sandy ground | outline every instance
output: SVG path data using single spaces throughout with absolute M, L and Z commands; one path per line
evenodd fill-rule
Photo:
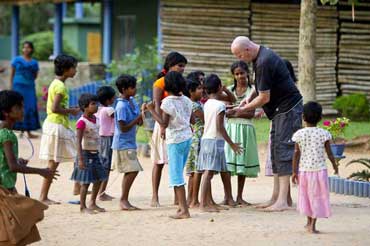
M 73 184 L 69 179 L 72 172 L 73 163 L 61 164 L 59 170 L 61 175 L 57 181 L 53 183 L 49 197 L 59 201 L 63 204 L 51 206 L 46 212 L 45 219 L 38 226 L 43 240 L 35 245 L 90 245 L 197 245 L 312 245 L 316 244 L 325 245 L 370 245 L 370 199 L 331 194 L 333 217 L 319 220 L 317 226 L 322 233 L 317 235 L 308 234 L 304 230 L 305 217 L 300 215 L 294 210 L 275 213 L 262 212 L 252 207 L 234 208 L 217 214 L 203 213 L 196 209 L 190 210 L 192 219 L 177 221 L 167 217 L 175 212 L 176 207 L 172 206 L 173 198 L 173 191 L 168 186 L 167 169 L 164 169 L 163 180 L 160 189 L 160 196 L 161 208 L 151 208 L 149 204 L 151 196 L 151 164 L 148 158 L 140 158 L 144 171 L 140 173 L 133 186 L 130 196 L 133 204 L 143 209 L 142 211 L 128 212 L 120 211 L 118 207 L 118 199 L 108 202 L 102 202 L 98 204 L 107 209 L 106 213 L 91 215 L 80 214 L 78 205 L 71 205 L 66 202 L 72 199 L 79 199 L 72 196 L 72 188 Z M 260 203 L 270 198 L 272 187 L 272 178 L 261 175 L 258 179 L 247 179 L 244 195 L 249 202 Z M 119 198 L 122 176 L 113 171 L 108 189 L 109 194 Z M 38 198 L 42 179 L 35 175 L 28 175 L 28 181 L 32 197 Z M 216 176 L 214 180 L 214 196 L 216 201 L 222 201 L 223 193 L 220 177 Z M 29 165 L 41 167 L 46 165 L 37 159 L 39 140 L 34 141 L 36 148 L 34 158 Z M 365 157 L 370 158 L 370 153 L 353 153 L 346 153 L 347 157 L 344 163 L 353 158 Z M 265 145 L 260 146 L 261 173 L 264 175 Z M 342 165 L 340 171 L 342 176 L 346 176 L 359 167 L 346 168 Z M 23 192 L 24 188 L 21 175 L 19 176 L 17 186 L 19 191 Z M 294 202 L 297 196 L 297 189 L 295 186 L 292 192 Z M 20 143 L 20 152 L 28 146 L 24 143 Z M 235 195 L 236 181 L 234 177 L 233 182 L 233 189 Z

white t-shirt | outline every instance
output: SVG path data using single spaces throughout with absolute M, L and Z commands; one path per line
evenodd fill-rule
M 161 109 L 170 116 L 169 124 L 166 130 L 166 143 L 169 144 L 176 143 L 180 143 L 192 138 L 192 131 L 190 125 L 190 120 L 192 112 L 192 101 L 185 96 L 169 96 L 162 100 Z
M 206 103 L 204 105 L 204 118 L 205 122 L 204 127 L 204 131 L 202 139 L 223 139 L 222 135 L 218 132 L 217 131 L 216 123 L 217 119 L 217 116 L 221 113 L 226 111 L 226 107 L 224 103 L 218 100 L 214 99 L 208 99 Z M 224 125 L 225 123 L 225 117 L 224 119 Z
M 326 165 L 325 142 L 330 140 L 332 138 L 330 133 L 326 130 L 316 127 L 307 127 L 297 131 L 297 132 L 293 134 L 292 140 L 298 144 L 301 152 L 300 162 L 299 167 L 299 171 L 319 171 L 327 168 Z

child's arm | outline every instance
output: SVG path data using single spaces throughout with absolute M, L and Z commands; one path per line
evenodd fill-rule
M 236 102 L 236 98 L 232 92 L 225 87 L 227 86 L 223 86 L 223 92 L 225 92 L 220 95 L 216 97 L 218 98 L 215 99 L 222 101 L 226 101 L 232 103 Z
M 146 104 L 146 107 L 150 113 L 151 113 L 153 117 L 158 123 L 161 127 L 166 128 L 168 127 L 169 121 L 170 118 L 168 114 L 164 112 L 163 113 L 161 116 L 155 109 L 154 103 L 153 102 L 151 103 Z
M 4 151 L 5 156 L 11 172 L 20 173 L 38 174 L 48 179 L 52 178 L 56 179 L 55 175 L 56 176 L 60 176 L 57 172 L 52 170 L 48 168 L 34 168 L 26 166 L 28 162 L 22 159 L 17 160 L 17 159 L 13 151 L 13 144 L 11 141 L 7 141 L 3 143 Z
M 63 97 L 61 94 L 56 94 L 53 104 L 51 109 L 53 113 L 54 113 L 60 114 L 67 115 L 71 114 L 75 116 L 76 115 L 80 112 L 80 109 L 78 108 L 68 108 L 68 109 L 61 107 L 60 103 Z
M 121 120 L 118 121 L 121 132 L 127 132 L 133 127 L 138 124 L 140 124 L 141 121 L 142 123 L 142 116 L 140 113 L 136 118 L 127 124 L 123 123 L 125 122 Z
M 84 131 L 84 129 L 82 128 L 77 127 L 76 131 L 77 143 L 77 147 L 78 163 L 79 169 L 83 170 L 84 169 L 86 168 L 84 161 L 84 159 L 82 153 L 82 142 Z
M 329 159 L 332 164 L 333 168 L 335 172 L 335 173 L 333 174 L 338 175 L 338 167 L 336 163 L 336 161 L 331 150 L 330 146 L 330 142 L 328 141 L 326 141 L 325 144 L 325 148 L 327 155 Z
M 241 111 L 232 109 L 228 109 L 230 110 L 227 110 L 226 115 L 228 118 L 240 118 L 251 119 L 253 118 L 255 114 L 255 110 L 247 111 Z
M 202 122 L 203 124 L 204 122 L 204 114 L 201 110 L 197 110 L 193 112 L 193 116 L 195 116 L 199 118 Z M 192 124 L 194 124 L 193 122 Z
M 300 158 L 300 154 L 301 154 L 299 146 L 296 142 L 295 144 L 295 150 L 294 148 L 293 162 L 292 181 L 295 185 L 296 184 L 300 181 L 298 179 L 297 172 L 298 165 Z
M 234 143 L 230 138 L 226 131 L 225 127 L 224 126 L 224 121 L 225 111 L 221 112 L 217 115 L 216 124 L 216 128 L 218 132 L 220 132 L 224 139 L 230 146 L 235 153 L 240 154 L 241 154 L 243 150 L 241 146 L 240 148 L 240 143 Z

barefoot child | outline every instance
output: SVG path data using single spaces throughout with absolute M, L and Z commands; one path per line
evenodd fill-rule
M 40 202 L 24 196 L 18 195 L 15 186 L 18 173 L 38 174 L 47 179 L 55 179 L 56 171 L 48 168 L 33 168 L 27 166 L 28 161 L 18 157 L 18 143 L 16 135 L 12 131 L 14 124 L 18 121 L 22 121 L 24 114 L 24 108 L 22 95 L 14 91 L 5 90 L 0 92 L 0 118 L 1 122 L 0 131 L 0 237 L 0 245 L 26 245 L 40 240 L 40 236 L 35 224 L 43 219 L 43 211 L 47 209 L 47 206 Z
M 47 109 L 47 117 L 43 124 L 43 131 L 41 139 L 39 159 L 48 161 L 48 167 L 52 170 L 56 170 L 59 164 L 59 163 L 73 161 L 76 155 L 76 151 L 73 132 L 69 127 L 69 121 L 68 116 L 71 114 L 76 115 L 80 112 L 80 108 L 68 108 L 68 103 L 69 99 L 67 90 L 65 83 L 68 78 L 73 78 L 76 73 L 77 60 L 74 57 L 66 55 L 58 55 L 54 61 L 54 68 L 56 76 L 54 80 L 50 85 L 48 90 Z M 52 180 L 45 178 L 42 185 L 39 199 L 46 204 L 58 204 L 60 203 L 49 199 L 48 195 Z
M 239 145 L 231 141 L 224 127 L 225 115 L 226 108 L 224 103 L 216 99 L 220 97 L 224 90 L 221 81 L 217 75 L 212 74 L 206 78 L 205 87 L 209 98 L 204 106 L 204 120 L 205 118 L 204 133 L 201 142 L 201 148 L 197 165 L 197 169 L 204 172 L 203 176 L 200 207 L 202 211 L 209 212 L 218 212 L 217 207 L 212 203 L 211 180 L 216 172 L 227 172 L 224 148 L 225 141 L 231 146 L 232 150 L 238 154 L 240 154 L 242 150 Z
M 123 210 L 135 210 L 139 209 L 131 204 L 128 199 L 130 189 L 139 171 L 143 171 L 143 170 L 137 158 L 136 131 L 136 125 L 140 125 L 143 123 L 139 108 L 134 98 L 136 91 L 136 78 L 129 75 L 121 75 L 116 81 L 117 88 L 120 94 L 120 98 L 118 98 L 114 116 L 115 122 L 115 128 L 112 146 L 113 152 L 112 160 L 113 166 L 120 173 L 125 173 L 122 182 L 122 192 L 120 200 L 120 208 Z
M 106 193 L 106 189 L 111 169 L 112 155 L 112 150 L 111 148 L 113 139 L 114 131 L 114 114 L 115 110 L 111 105 L 114 103 L 116 91 L 112 87 L 108 86 L 101 86 L 97 92 L 97 94 L 99 101 L 102 106 L 98 108 L 98 111 L 96 115 L 99 121 L 99 137 L 100 145 L 99 152 L 102 166 L 103 166 L 107 174 L 107 180 L 102 182 L 99 191 L 98 196 L 99 200 L 104 201 L 109 201 L 114 198 Z
M 87 213 L 91 214 L 96 212 L 105 212 L 105 210 L 96 205 L 96 200 L 101 183 L 103 181 L 107 180 L 107 174 L 102 165 L 99 158 L 99 126 L 96 118 L 94 115 L 98 109 L 97 103 L 98 99 L 95 95 L 89 94 L 82 94 L 79 99 L 79 104 L 80 108 L 84 113 L 76 123 L 77 135 L 77 151 L 78 155 L 72 175 L 71 179 L 80 184 L 80 211 L 83 213 Z M 93 182 L 93 186 L 89 206 L 86 206 L 86 198 L 89 186 Z
M 158 125 L 157 121 L 154 127 L 153 132 L 151 140 L 151 159 L 153 163 L 152 178 L 152 196 L 151 207 L 158 207 L 160 206 L 158 194 L 159 187 L 161 179 L 162 171 L 164 164 L 168 163 L 167 158 L 166 148 L 166 144 L 164 140 L 161 136 L 164 134 L 165 130 Z M 168 72 L 173 71 L 183 73 L 188 60 L 181 54 L 177 52 L 170 52 L 166 57 L 162 71 L 157 75 L 157 79 L 153 85 L 153 100 L 155 107 L 155 109 L 158 114 L 162 114 L 160 107 L 162 100 L 168 96 L 168 93 L 165 89 L 165 82 L 164 77 Z
M 188 186 L 188 204 L 190 208 L 197 207 L 199 206 L 199 201 L 198 197 L 201 180 L 202 173 L 196 169 L 196 165 L 198 161 L 198 157 L 200 149 L 200 143 L 204 128 L 204 115 L 202 106 L 200 100 L 203 95 L 203 87 L 198 81 L 194 80 L 188 80 L 187 82 L 186 95 L 191 99 L 192 103 L 192 112 L 194 116 L 195 123 L 192 125 L 193 131 L 193 135 L 192 142 L 186 166 L 186 172 L 189 177 Z
M 169 163 L 169 179 L 170 187 L 174 187 L 175 194 L 179 205 L 177 214 L 170 217 L 176 219 L 182 219 L 189 218 L 190 214 L 186 202 L 185 187 L 185 181 L 183 176 L 183 172 L 188 156 L 190 148 L 192 135 L 190 124 L 192 113 L 192 103 L 190 99 L 182 95 L 186 88 L 186 81 L 179 72 L 171 71 L 165 77 L 165 90 L 170 94 L 162 101 L 161 108 L 163 115 L 158 114 L 155 110 L 155 105 L 152 103 L 147 105 L 147 109 L 152 113 L 154 119 L 159 123 L 161 127 L 166 128 L 166 140 Z
M 316 229 L 316 224 L 317 218 L 328 218 L 331 214 L 329 198 L 328 179 L 327 169 L 325 157 L 326 152 L 335 172 L 338 172 L 334 157 L 331 151 L 330 144 L 331 135 L 328 131 L 317 127 L 317 123 L 321 120 L 322 114 L 322 109 L 321 105 L 315 102 L 307 102 L 303 108 L 303 118 L 307 127 L 297 131 L 292 138 L 295 143 L 295 149 L 293 161 L 293 170 L 292 181 L 294 184 L 298 183 L 298 195 L 297 210 L 302 214 L 307 215 L 307 220 L 306 229 L 312 233 L 319 233 Z
M 246 177 L 257 177 L 259 170 L 259 163 L 257 147 L 257 142 L 255 129 L 251 120 L 254 116 L 255 110 L 236 114 L 227 114 L 228 117 L 226 130 L 232 141 L 240 143 L 245 151 L 243 155 L 236 155 L 228 145 L 226 146 L 225 151 L 227 164 L 227 168 L 231 175 L 236 175 L 238 178 L 238 189 L 236 201 L 238 205 L 243 205 L 245 206 L 252 205 L 243 199 L 243 191 Z M 231 66 L 231 72 L 235 83 L 228 88 L 234 94 L 237 99 L 236 104 L 238 104 L 244 99 L 250 96 L 253 89 L 249 77 L 248 65 L 242 61 L 236 61 Z

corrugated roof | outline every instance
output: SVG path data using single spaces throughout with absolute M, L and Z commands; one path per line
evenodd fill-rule
M 0 0 L 0 4 L 16 4 L 14 5 L 29 4 L 46 3 L 53 3 L 70 2 L 76 2 L 76 0 Z M 81 0 L 81 2 L 101 2 L 98 0 Z

